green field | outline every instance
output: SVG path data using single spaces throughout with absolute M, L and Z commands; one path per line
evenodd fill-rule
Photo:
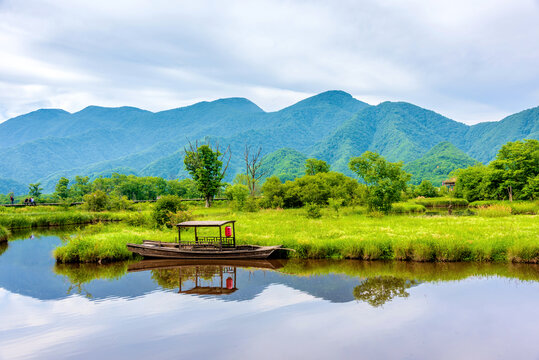
M 202 220 L 213 219 L 217 220 L 232 219 L 237 220 L 236 232 L 240 244 L 272 245 L 279 244 L 297 251 L 289 254 L 293 258 L 324 259 L 402 260 L 428 262 L 478 261 L 539 263 L 539 219 L 537 215 L 513 215 L 502 210 L 502 216 L 498 216 L 498 210 L 484 215 L 460 216 L 393 215 L 378 217 L 367 216 L 363 208 L 343 208 L 338 213 L 330 209 L 322 209 L 322 217 L 318 219 L 307 219 L 304 209 L 268 209 L 253 213 L 237 212 L 224 205 L 207 209 L 195 206 L 191 209 L 196 219 Z M 125 260 L 133 258 L 124 245 L 129 242 L 140 242 L 144 239 L 175 241 L 177 234 L 172 230 L 150 227 L 143 212 L 132 216 L 128 222 L 106 226 L 100 225 L 90 226 L 65 242 L 54 254 L 59 262 L 95 262 Z M 193 236 L 193 232 L 187 232 L 181 236 L 186 239 Z

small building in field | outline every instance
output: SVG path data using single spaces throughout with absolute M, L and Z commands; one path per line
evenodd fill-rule
M 442 186 L 446 186 L 447 187 L 449 191 L 453 191 L 456 183 L 457 178 L 453 178 L 446 180 L 442 181 Z

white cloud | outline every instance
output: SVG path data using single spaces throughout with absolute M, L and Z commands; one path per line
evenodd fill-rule
M 403 2 L 395 0 L 355 2 L 346 0 L 334 2 L 314 1 L 202 1 L 198 2 L 140 1 L 22 1 L 8 0 L 0 3 L 0 81 L 3 90 L 0 94 L 0 120 L 45 106 L 61 107 L 69 111 L 76 111 L 88 105 L 131 105 L 153 110 L 161 110 L 189 104 L 195 101 L 234 96 L 248 97 L 269 112 L 284 107 L 306 96 L 330 89 L 342 89 L 372 103 L 388 100 L 412 101 L 454 119 L 469 122 L 496 120 L 505 115 L 539 104 L 539 30 L 536 24 L 539 8 L 537 1 L 439 1 L 415 0 Z

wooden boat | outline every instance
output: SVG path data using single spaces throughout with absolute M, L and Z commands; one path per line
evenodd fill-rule
M 234 219 L 226 221 L 190 221 L 177 224 L 178 230 L 178 243 L 170 243 L 148 240 L 144 240 L 142 244 L 127 244 L 128 251 L 150 258 L 189 259 L 265 259 L 271 256 L 275 252 L 281 249 L 284 250 L 281 245 L 273 246 L 242 245 L 236 246 Z M 197 231 L 199 227 L 215 227 L 219 228 L 219 236 L 198 236 Z M 181 241 L 181 229 L 190 227 L 194 228 L 195 241 Z M 222 227 L 230 223 L 232 227 L 227 226 L 225 229 L 225 236 L 223 236 Z

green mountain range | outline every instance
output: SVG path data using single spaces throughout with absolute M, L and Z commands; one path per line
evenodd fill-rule
M 327 161 L 336 170 L 348 173 L 347 164 L 350 157 L 358 156 L 366 150 L 377 151 L 391 161 L 410 163 L 423 157 L 437 144 L 448 142 L 472 158 L 485 163 L 491 161 L 500 147 L 508 141 L 539 137 L 539 107 L 523 111 L 499 121 L 468 126 L 412 104 L 400 102 L 385 102 L 375 106 L 364 103 L 341 91 L 328 91 L 309 98 L 276 112 L 265 112 L 249 100 L 242 98 L 228 98 L 160 112 L 152 112 L 131 107 L 110 108 L 90 106 L 76 113 L 55 109 L 42 109 L 10 119 L 0 124 L 0 178 L 6 186 L 0 186 L 0 194 L 32 182 L 42 182 L 45 191 L 52 191 L 57 180 L 62 176 L 88 175 L 94 177 L 117 172 L 177 178 L 188 176 L 183 168 L 183 148 L 190 141 L 209 139 L 214 144 L 219 143 L 222 148 L 230 146 L 232 156 L 227 180 L 244 171 L 243 154 L 244 145 L 261 146 L 266 157 L 268 172 L 285 178 L 297 176 L 304 171 L 302 163 L 306 157 L 316 157 Z M 454 158 L 455 164 L 460 164 L 460 155 Z M 414 181 L 427 175 L 414 176 Z

